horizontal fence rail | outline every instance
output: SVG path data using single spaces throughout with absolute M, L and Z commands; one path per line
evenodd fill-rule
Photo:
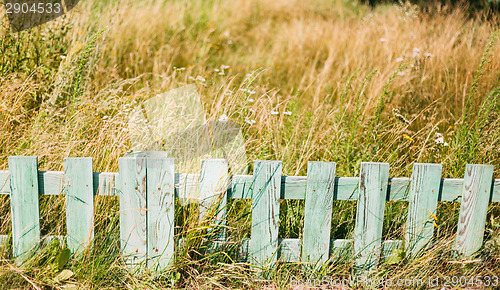
M 326 261 L 333 256 L 352 255 L 357 269 L 372 271 L 380 260 L 390 255 L 393 250 L 404 246 L 408 252 L 414 254 L 424 249 L 432 239 L 434 229 L 433 223 L 438 201 L 461 202 L 456 240 L 453 248 L 462 255 L 471 256 L 482 246 L 488 203 L 500 201 L 500 179 L 493 179 L 493 165 L 466 165 L 464 179 L 441 179 L 441 164 L 414 164 L 412 177 L 389 178 L 389 163 L 362 162 L 359 177 L 336 177 L 336 164 L 332 162 L 308 162 L 307 176 L 281 176 L 281 161 L 254 161 L 254 175 L 229 175 L 227 159 L 211 159 L 202 161 L 201 174 L 176 174 L 174 159 L 159 157 L 122 157 L 119 161 L 119 173 L 92 172 L 92 158 L 65 158 L 64 171 L 38 171 L 37 157 L 9 156 L 9 171 L 0 171 L 0 194 L 10 194 L 11 204 L 13 253 L 15 257 L 21 257 L 39 245 L 40 240 L 53 237 L 40 237 L 40 222 L 39 195 L 66 195 L 67 237 L 54 237 L 63 240 L 74 254 L 89 246 L 94 234 L 94 196 L 119 196 L 121 250 L 128 264 L 163 269 L 171 263 L 175 247 L 180 243 L 174 240 L 174 200 L 191 192 L 199 192 L 204 197 L 200 205 L 200 218 L 215 208 L 217 215 L 213 227 L 225 224 L 227 199 L 252 199 L 252 219 L 251 238 L 242 241 L 241 250 L 249 262 L 264 266 L 278 261 L 316 263 Z M 281 239 L 278 234 L 279 222 L 279 201 L 283 199 L 305 200 L 305 209 L 303 239 Z M 333 200 L 357 201 L 356 219 L 353 239 L 331 239 L 330 230 Z M 382 228 L 386 201 L 409 201 L 409 208 L 404 240 L 382 240 Z M 223 231 L 218 238 L 223 241 L 226 237 Z M 0 239 L 5 240 L 8 236 L 2 235 Z

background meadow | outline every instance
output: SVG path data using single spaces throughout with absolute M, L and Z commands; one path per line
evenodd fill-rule
M 362 161 L 389 162 L 391 176 L 410 176 L 413 162 L 443 163 L 443 178 L 463 178 L 465 165 L 471 163 L 491 164 L 495 166 L 494 178 L 500 178 L 500 67 L 498 14 L 483 10 L 471 11 L 460 5 L 432 5 L 422 8 L 409 3 L 383 4 L 373 7 L 353 1 L 329 0 L 265 0 L 111 1 L 84 1 L 59 20 L 17 34 L 11 33 L 5 15 L 0 26 L 0 170 L 7 170 L 9 155 L 38 155 L 40 170 L 63 170 L 64 157 L 93 156 L 95 171 L 118 171 L 118 159 L 131 149 L 127 128 L 128 112 L 143 101 L 165 91 L 189 84 L 196 84 L 208 119 L 218 120 L 222 115 L 241 125 L 249 159 L 282 160 L 284 175 L 305 175 L 308 161 L 336 161 L 338 176 L 357 176 Z M 293 265 L 281 264 L 268 281 L 259 280 L 248 265 L 235 263 L 223 255 L 200 256 L 199 251 L 207 242 L 196 234 L 200 229 L 195 206 L 178 207 L 179 235 L 193 240 L 180 252 L 175 267 L 163 273 L 146 273 L 134 276 L 123 267 L 119 254 L 118 227 L 118 205 L 116 199 L 97 197 L 96 203 L 96 243 L 80 260 L 72 259 L 60 263 L 63 246 L 53 242 L 23 267 L 16 267 L 6 243 L 1 250 L 0 284 L 11 287 L 28 287 L 33 283 L 41 287 L 164 287 L 287 287 L 291 277 L 348 276 L 352 269 L 351 260 L 331 261 L 315 273 L 303 272 Z M 400 258 L 382 265 L 376 275 L 409 278 L 436 276 L 500 275 L 500 206 L 492 203 L 488 213 L 485 245 L 477 261 L 469 263 L 448 263 L 460 205 L 455 203 L 440 203 L 435 247 L 418 259 Z M 41 197 L 42 234 L 65 234 L 64 197 Z M 300 237 L 304 201 L 282 201 L 280 237 Z M 332 237 L 343 238 L 352 235 L 356 203 L 335 201 L 333 212 L 338 213 L 332 223 Z M 230 203 L 229 229 L 236 241 L 250 234 L 250 203 L 240 201 Z M 383 238 L 402 238 L 404 231 L 406 203 L 391 202 L 387 204 Z M 2 235 L 10 232 L 10 203 L 5 195 L 0 203 Z M 58 276 L 62 269 L 70 269 L 74 275 L 63 280 Z

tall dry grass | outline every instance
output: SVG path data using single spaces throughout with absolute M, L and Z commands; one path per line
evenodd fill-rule
M 191 83 L 197 84 L 208 118 L 216 119 L 223 114 L 242 125 L 249 159 L 283 159 L 283 173 L 289 175 L 305 175 L 308 160 L 337 161 L 338 176 L 356 176 L 361 161 L 382 161 L 391 163 L 391 176 L 409 176 L 413 162 L 443 163 L 443 176 L 461 178 L 466 163 L 487 163 L 495 165 L 495 178 L 500 171 L 499 89 L 498 18 L 468 17 L 459 8 L 437 7 L 424 13 L 410 4 L 380 6 L 373 9 L 355 2 L 335 1 L 192 0 L 188 1 L 84 1 L 65 18 L 17 35 L 11 34 L 4 23 L 0 31 L 0 169 L 8 169 L 8 155 L 39 155 L 40 170 L 62 170 L 63 158 L 70 156 L 93 156 L 95 171 L 117 171 L 118 158 L 131 148 L 127 130 L 127 114 L 135 106 L 158 93 Z M 223 262 L 219 264 L 183 257 L 177 269 L 160 276 L 133 277 L 123 269 L 113 241 L 103 240 L 82 262 L 72 261 L 80 286 L 118 286 L 147 287 L 173 285 L 184 287 L 219 286 L 254 287 L 269 283 L 252 279 L 252 272 L 244 265 Z M 441 204 L 437 237 L 444 241 L 418 261 L 383 265 L 378 274 L 408 277 L 436 274 L 483 274 L 498 268 L 498 251 L 499 207 L 491 205 L 488 216 L 489 254 L 482 263 L 469 266 L 449 264 L 439 257 L 447 254 L 447 241 L 456 229 L 457 204 Z M 284 204 L 280 236 L 300 237 L 303 205 L 289 201 Z M 406 214 L 405 204 L 388 204 L 383 237 L 397 238 L 401 236 Z M 333 236 L 348 236 L 353 226 L 355 203 L 338 203 L 333 210 L 340 212 L 332 227 Z M 103 200 L 97 212 L 104 235 L 116 233 L 116 204 Z M 45 269 L 39 258 L 32 268 L 17 270 L 40 285 L 54 285 L 54 273 Z M 272 285 L 285 287 L 291 275 L 307 275 L 295 272 L 296 267 L 284 265 L 274 275 Z M 350 270 L 349 261 L 337 261 L 327 265 L 318 274 L 347 274 Z M 26 282 L 6 263 L 0 271 L 4 281 Z M 190 209 L 182 209 L 184 235 L 197 230 L 197 225 L 189 217 Z M 44 203 L 48 215 L 63 210 L 63 200 Z M 46 222 L 47 232 L 64 233 L 63 218 L 56 222 Z M 249 208 L 236 203 L 231 215 L 247 217 Z M 248 230 L 248 217 L 234 223 L 234 234 L 241 234 L 241 228 Z M 1 233 L 9 233 L 10 221 L 8 216 L 2 220 Z M 1 212 L 8 212 L 8 202 L 4 200 Z M 98 270 L 90 271 L 83 266 L 90 264 Z
M 497 29 L 495 22 L 466 18 L 460 10 L 446 10 L 423 15 L 412 5 L 380 7 L 373 11 L 362 5 L 346 6 L 323 1 L 275 1 L 271 4 L 261 1 L 234 1 L 144 2 L 122 1 L 109 4 L 91 2 L 83 4 L 71 13 L 65 24 L 52 24 L 56 30 L 67 25 L 69 32 L 60 38 L 66 47 L 48 56 L 46 62 L 61 63 L 60 56 L 69 56 L 62 63 L 62 68 L 70 57 L 78 58 L 87 39 L 99 29 L 105 30 L 85 62 L 91 62 L 84 73 L 89 76 L 81 81 L 82 93 L 73 97 L 74 85 L 66 93 L 56 90 L 58 77 L 77 77 L 76 69 L 57 73 L 55 68 L 43 74 L 33 67 L 29 74 L 12 81 L 12 73 L 2 77 L 2 107 L 4 122 L 2 141 L 2 167 L 6 166 L 6 156 L 12 154 L 33 154 L 41 157 L 45 168 L 59 169 L 63 157 L 71 155 L 92 156 L 99 160 L 112 160 L 98 165 L 98 170 L 116 170 L 116 159 L 127 150 L 127 136 L 120 127 L 126 104 L 146 99 L 154 94 L 189 83 L 197 83 L 207 110 L 213 117 L 228 111 L 232 118 L 243 123 L 241 108 L 251 108 L 257 111 L 249 116 L 258 122 L 245 130 L 250 144 L 261 157 L 297 160 L 285 166 L 285 172 L 292 174 L 303 173 L 308 159 L 336 160 L 347 154 L 329 145 L 344 137 L 347 119 L 358 109 L 358 117 L 366 121 L 380 104 L 384 107 L 377 121 L 385 130 L 356 129 L 353 144 L 367 139 L 383 147 L 363 157 L 379 160 L 391 157 L 405 172 L 412 161 L 446 161 L 443 157 L 435 159 L 432 151 L 435 131 L 445 134 L 448 141 L 463 113 L 473 80 L 489 36 Z M 32 133 L 40 106 L 58 93 L 71 101 L 72 109 L 65 108 L 64 123 L 43 118 L 44 135 L 37 129 Z M 473 111 L 498 83 L 499 57 L 493 52 L 470 105 Z M 17 45 L 30 47 L 29 37 L 37 39 L 48 28 L 43 27 L 20 35 Z M 246 97 L 239 89 L 242 85 L 252 87 L 254 103 L 242 102 Z M 497 150 L 489 150 L 482 162 L 498 159 Z M 401 134 L 406 133 L 415 141 L 408 147 Z M 386 83 L 401 65 L 405 67 L 399 71 L 388 88 Z M 223 65 L 229 66 L 221 77 L 215 70 Z M 249 84 L 244 82 L 248 73 L 257 75 Z M 342 169 L 351 174 L 354 169 L 343 163 Z M 269 115 L 269 110 L 280 110 L 280 116 Z M 375 70 L 370 79 L 361 87 L 365 77 Z M 383 103 L 379 104 L 380 96 L 388 89 Z M 271 137 L 269 128 L 280 128 Z M 282 111 L 293 111 L 292 116 L 282 115 Z M 401 123 L 397 116 L 403 116 L 408 122 Z M 20 123 L 16 129 L 11 128 L 17 119 Z M 105 122 L 98 118 L 108 116 Z M 195 80 L 199 76 L 207 81 Z

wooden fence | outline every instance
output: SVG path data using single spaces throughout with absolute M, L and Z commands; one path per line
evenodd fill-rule
M 216 223 L 223 223 L 226 216 L 225 207 L 227 199 L 252 199 L 252 217 L 251 238 L 242 244 L 242 251 L 248 253 L 249 260 L 258 265 L 268 265 L 276 261 L 324 263 L 331 255 L 347 249 L 354 254 L 355 266 L 367 270 L 373 269 L 379 260 L 397 247 L 405 246 L 410 254 L 424 249 L 432 239 L 438 200 L 461 202 L 457 233 L 454 248 L 459 254 L 470 256 L 482 246 L 488 203 L 500 201 L 500 179 L 493 180 L 493 165 L 466 165 L 464 179 L 441 179 L 442 166 L 438 164 L 414 164 L 411 178 L 389 178 L 389 163 L 361 162 L 360 177 L 336 177 L 336 164 L 332 162 L 308 162 L 307 176 L 282 176 L 282 161 L 254 161 L 254 175 L 228 175 L 228 161 L 221 159 L 203 160 L 200 175 L 175 173 L 174 159 L 158 157 L 124 157 L 119 159 L 119 173 L 93 173 L 92 158 L 65 158 L 64 172 L 38 171 L 36 157 L 9 157 L 9 171 L 0 171 L 0 194 L 10 194 L 11 202 L 13 255 L 20 258 L 40 243 L 39 195 L 66 195 L 67 245 L 74 254 L 89 245 L 94 235 L 94 195 L 119 196 L 121 250 L 128 263 L 145 265 L 159 269 L 166 267 L 172 260 L 174 251 L 174 198 L 186 192 L 198 192 L 204 195 L 200 208 L 202 218 L 209 210 L 217 209 Z M 279 225 L 280 199 L 294 199 L 305 200 L 305 213 L 302 239 L 280 239 L 278 232 Z M 353 239 L 331 239 L 330 232 L 333 200 L 357 201 L 356 219 Z M 382 240 L 383 219 L 386 201 L 408 201 L 409 205 L 404 244 L 401 240 Z

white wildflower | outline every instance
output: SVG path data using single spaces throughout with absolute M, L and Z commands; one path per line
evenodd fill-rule
M 286 111 L 282 113 L 285 115 L 291 116 L 292 114 L 292 112 L 290 111 Z
M 62 55 L 59 57 L 62 59 L 66 59 L 66 56 Z
M 204 82 L 207 80 L 201 76 L 198 76 L 197 75 L 196 80 L 203 82 Z
M 247 117 L 245 117 L 245 122 L 250 125 L 252 125 L 256 123 L 256 121 L 254 120 L 252 120 Z
M 223 70 L 228 69 L 231 67 L 227 65 L 221 65 L 221 67 Z
M 435 142 L 435 143 L 439 144 L 443 144 L 444 146 L 448 146 L 449 145 L 444 145 L 444 144 L 448 144 L 444 142 L 444 138 L 442 134 L 440 133 L 436 133 L 436 137 L 438 137 L 434 140 Z
M 253 98 L 249 98 L 246 100 L 250 103 L 253 103 L 254 101 L 254 99 Z
M 383 38 L 380 38 L 380 42 L 387 42 L 387 39 Z
M 270 111 L 271 115 L 277 115 L 280 113 L 277 111 L 272 110 Z
M 419 56 L 420 54 L 420 49 L 418 48 L 414 48 L 413 51 L 413 58 L 415 58 Z
M 396 59 L 396 62 L 401 62 L 404 60 L 402 59 L 404 58 L 400 57 Z
M 220 72 L 220 70 L 216 68 L 216 69 L 213 70 L 216 72 Z
M 224 122 L 228 120 L 228 116 L 226 114 L 222 114 L 219 118 L 219 121 Z
M 241 89 L 243 88 L 239 89 L 239 90 L 247 93 L 251 95 L 256 93 L 255 92 L 255 91 L 248 89 Z
M 429 58 L 434 56 L 430 53 L 428 52 L 427 52 L 423 55 L 426 57 L 430 57 Z

